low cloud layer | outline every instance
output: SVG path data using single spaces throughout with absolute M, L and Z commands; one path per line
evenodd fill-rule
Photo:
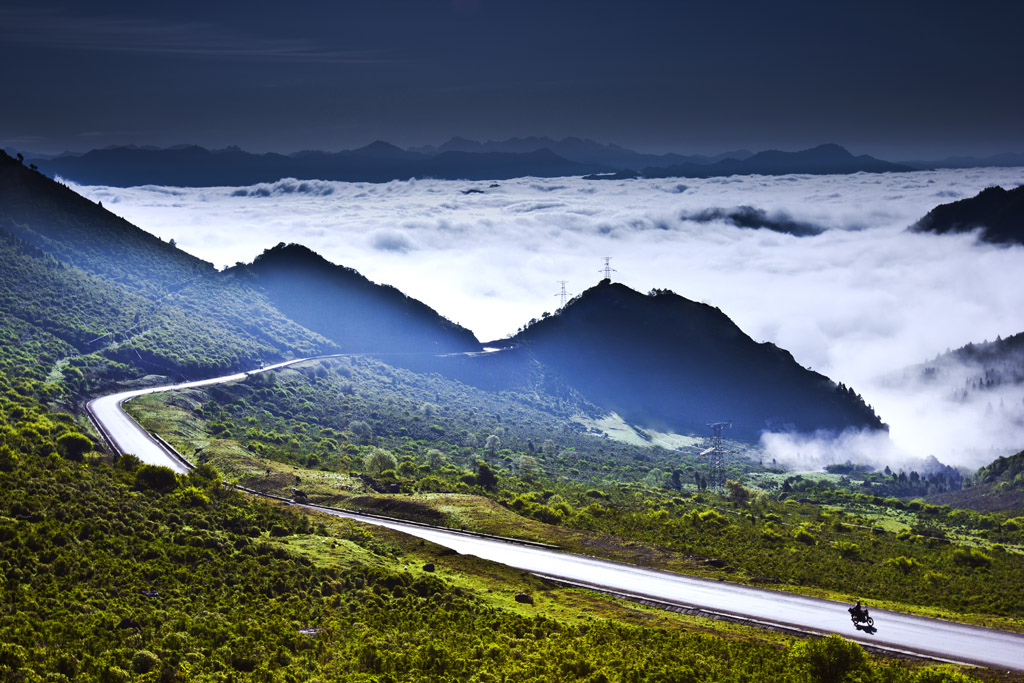
M 711 208 L 691 213 L 683 212 L 680 216 L 680 220 L 707 223 L 720 222 L 737 227 L 755 229 L 767 229 L 796 236 L 808 236 L 820 234 L 824 229 L 806 222 L 795 220 L 785 212 L 777 211 L 771 215 L 764 210 L 749 206 L 740 206 L 731 209 L 719 208 Z
M 800 363 L 856 388 L 892 427 L 891 448 L 918 458 L 932 454 L 949 463 L 979 464 L 995 448 L 1010 452 L 1024 448 L 1024 433 L 988 429 L 984 410 L 956 412 L 917 393 L 884 386 L 877 378 L 960 345 L 1024 331 L 1024 290 L 1017 281 L 1024 270 L 1024 248 L 981 245 L 971 235 L 943 236 L 906 233 L 905 228 L 936 206 L 998 184 L 1008 188 L 1024 183 L 1024 168 L 826 176 L 738 177 L 705 179 L 604 181 L 519 179 L 496 184 L 423 180 L 375 184 L 288 180 L 244 188 L 131 188 L 81 187 L 76 189 L 140 226 L 219 266 L 250 260 L 281 240 L 303 243 L 334 262 L 355 268 L 375 281 L 391 284 L 473 330 L 483 340 L 505 336 L 533 317 L 557 309 L 560 279 L 574 295 L 601 279 L 602 257 L 611 256 L 615 279 L 641 291 L 665 287 L 689 298 L 718 306 L 752 337 L 789 349 Z M 802 228 L 821 232 L 799 237 Z

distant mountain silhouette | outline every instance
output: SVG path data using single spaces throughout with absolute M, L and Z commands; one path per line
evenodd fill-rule
M 799 365 L 789 353 L 771 344 L 754 342 L 720 310 L 662 290 L 645 296 L 623 285 L 606 280 L 576 298 L 559 313 L 535 323 L 509 340 L 558 373 L 588 400 L 635 423 L 669 427 L 689 433 L 704 433 L 708 421 L 732 420 L 734 437 L 755 440 L 764 429 L 812 432 L 821 429 L 840 431 L 850 427 L 884 429 L 882 422 L 855 392 Z
M 532 137 L 512 138 L 500 141 L 481 142 L 455 137 L 436 148 L 428 146 L 410 150 L 428 154 L 446 151 L 456 151 L 474 153 L 492 152 L 513 153 L 525 153 L 548 149 L 566 159 L 583 164 L 594 164 L 604 166 L 616 171 L 654 166 L 665 166 L 677 164 L 709 164 L 726 159 L 744 159 L 753 155 L 745 149 L 712 156 L 696 155 L 682 155 L 673 153 L 657 154 L 642 153 L 613 144 L 603 144 L 587 139 L 568 137 L 558 140 L 547 137 Z
M 381 140 L 361 148 L 334 153 L 306 151 L 287 156 L 276 154 L 253 154 L 234 148 L 211 151 L 194 145 L 160 150 L 137 147 L 120 147 L 95 150 L 79 156 L 65 156 L 37 161 L 41 170 L 50 175 L 58 175 L 79 183 L 125 187 L 151 184 L 175 186 L 232 186 L 271 182 L 284 178 L 332 180 L 358 182 L 383 182 L 413 178 L 465 179 L 474 180 L 505 179 L 524 176 L 553 177 L 604 171 L 607 167 L 570 161 L 545 148 L 522 153 L 498 152 L 472 153 L 449 151 L 428 155 L 405 151 Z
M 764 175 L 807 174 L 817 175 L 834 174 L 897 172 L 913 171 L 911 167 L 880 160 L 867 155 L 855 156 L 839 145 L 827 144 L 797 152 L 786 152 L 775 150 L 760 152 L 746 159 L 740 160 L 728 159 L 707 165 L 689 164 L 668 166 L 663 168 L 651 167 L 643 169 L 643 175 L 650 178 L 665 177 L 709 177 L 758 174 Z
M 590 179 L 624 179 L 637 175 L 649 178 L 801 173 L 814 174 L 907 171 L 915 169 L 864 155 L 856 157 L 837 145 L 824 145 L 800 152 L 767 151 L 755 154 L 742 150 L 713 156 L 668 154 L 644 154 L 615 145 L 574 138 L 527 137 L 482 143 L 455 137 L 439 147 L 424 147 L 406 150 L 379 140 L 361 148 L 339 152 L 303 151 L 290 155 L 249 153 L 233 147 L 213 151 L 194 145 L 181 145 L 165 149 L 133 146 L 111 147 L 82 154 L 36 159 L 42 171 L 81 183 L 118 186 L 157 185 L 186 186 L 248 185 L 288 178 L 367 182 L 380 182 L 415 178 L 493 180 L 532 176 L 541 177 L 586 176 Z
M 884 381 L 890 386 L 911 389 L 935 387 L 951 399 L 962 402 L 1001 392 L 1010 387 L 1024 387 L 1024 332 L 1009 337 L 969 344 L 939 355 L 928 361 L 910 366 L 885 376 Z M 1018 412 L 1015 406 L 1011 411 Z
M 930 232 L 938 234 L 969 232 L 978 229 L 982 229 L 982 239 L 988 242 L 1006 244 L 1024 244 L 1024 185 L 1008 191 L 999 186 L 987 188 L 974 197 L 938 206 L 909 228 L 913 232 Z
M 983 157 L 966 156 L 950 157 L 935 161 L 919 160 L 902 161 L 899 163 L 919 169 L 968 168 L 991 167 L 1024 167 L 1024 153 L 1014 153 L 1010 152 Z
M 334 265 L 302 245 L 281 243 L 257 257 L 251 265 L 236 266 L 227 272 L 241 276 L 246 276 L 286 315 L 296 322 L 338 344 L 344 352 L 445 353 L 479 351 L 481 346 L 471 332 L 444 318 L 426 305 L 390 286 L 375 284 L 351 268 Z
M 894 172 L 924 169 L 993 166 L 1024 166 L 1024 153 L 1005 153 L 983 158 L 953 157 L 938 161 L 911 161 L 895 164 L 865 155 L 855 157 L 838 145 L 828 144 L 798 152 L 765 151 L 755 154 L 743 148 L 714 155 L 639 152 L 621 146 L 568 136 L 560 140 L 535 136 L 480 142 L 456 136 L 437 147 L 429 145 L 402 149 L 381 139 L 357 149 L 334 152 L 308 150 L 289 154 L 252 154 L 233 146 L 213 151 L 194 145 L 177 145 L 163 149 L 151 146 L 113 146 L 84 153 L 27 154 L 46 174 L 59 175 L 79 183 L 130 186 L 149 184 L 186 186 L 247 185 L 287 178 L 371 182 L 385 182 L 398 179 L 421 178 L 492 180 L 529 176 L 585 175 L 592 179 L 624 179 L 634 177 L 710 177 L 734 175 L 827 174 Z

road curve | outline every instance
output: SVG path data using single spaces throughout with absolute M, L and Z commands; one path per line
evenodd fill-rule
M 180 473 L 186 473 L 190 467 L 178 454 L 152 436 L 122 409 L 122 404 L 131 399 L 144 395 L 225 383 L 243 379 L 252 374 L 279 369 L 311 359 L 301 358 L 266 366 L 256 370 L 207 379 L 163 386 L 124 391 L 90 400 L 86 406 L 87 413 L 109 445 L 119 454 L 130 453 L 136 455 L 142 462 L 169 467 Z M 316 358 L 327 358 L 336 356 L 320 356 Z
M 585 587 L 812 633 L 834 633 L 875 648 L 1000 669 L 1024 671 L 1024 635 L 872 608 L 876 628 L 871 632 L 854 628 L 842 603 L 657 570 L 456 531 L 310 505 L 306 507 L 397 530 L 448 547 L 460 553 L 478 556 L 542 576 Z M 144 430 L 121 409 L 122 402 L 141 395 L 240 380 L 252 373 L 239 374 L 188 383 L 123 392 L 89 401 L 88 413 L 117 451 L 134 453 L 144 462 L 168 466 L 180 472 L 187 471 L 187 462 Z M 299 359 L 262 368 L 258 371 L 273 370 L 307 360 Z

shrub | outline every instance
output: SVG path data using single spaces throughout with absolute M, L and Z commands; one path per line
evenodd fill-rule
M 956 564 L 976 568 L 982 568 L 990 566 L 992 562 L 992 558 L 975 548 L 956 548 L 952 555 L 952 561 Z
M 837 635 L 831 635 L 819 640 L 810 640 L 799 643 L 791 650 L 790 655 L 795 664 L 806 672 L 810 680 L 819 683 L 837 683 L 841 681 L 858 679 L 857 674 L 869 672 L 869 661 L 864 651 L 860 646 Z
M 915 559 L 906 557 L 907 556 L 902 556 L 893 557 L 885 560 L 885 564 L 892 567 L 898 571 L 905 575 L 914 569 L 920 566 L 919 562 Z
M 151 490 L 159 492 L 167 492 L 172 491 L 177 488 L 178 484 L 177 476 L 175 472 L 167 467 L 144 464 L 139 467 L 136 472 L 135 483 L 135 488 L 139 490 Z
M 172 496 L 179 500 L 184 505 L 188 507 L 206 507 L 209 503 L 209 499 L 202 490 L 194 486 L 187 486 L 176 491 Z
M 136 652 L 132 658 L 131 665 L 133 671 L 138 674 L 145 674 L 155 669 L 160 663 L 159 658 L 153 653 L 147 650 L 141 650 Z
M 814 536 L 804 528 L 798 528 L 793 532 L 793 536 L 796 541 L 809 545 L 812 545 L 816 543 Z
M 6 445 L 0 445 L 0 472 L 8 472 L 12 471 L 17 467 L 19 460 L 16 452 Z
M 86 453 L 92 450 L 93 444 L 91 440 L 86 436 L 77 432 L 69 432 L 58 438 L 56 443 L 60 453 L 69 460 L 77 461 L 81 461 Z
M 976 679 L 956 671 L 926 668 L 915 673 L 912 679 L 912 683 L 974 683 Z
M 858 545 L 854 543 L 845 541 L 841 541 L 833 543 L 833 547 L 839 552 L 842 557 L 849 559 L 859 559 L 861 550 Z

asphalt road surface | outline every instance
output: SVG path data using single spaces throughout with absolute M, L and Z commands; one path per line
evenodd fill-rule
M 397 530 L 452 549 L 543 576 L 587 587 L 814 633 L 836 633 L 866 645 L 889 650 L 1007 670 L 1024 671 L 1024 635 L 871 608 L 874 630 L 857 629 L 851 622 L 845 604 L 721 581 L 703 579 L 456 531 L 326 509 L 330 513 Z M 88 411 L 120 453 L 133 453 L 146 463 L 168 466 L 183 473 L 188 467 L 137 424 L 120 407 L 125 400 L 146 394 L 208 385 L 244 379 L 251 372 L 176 385 L 123 392 L 93 400 L 88 405 Z M 266 367 L 259 371 L 276 369 L 305 360 L 301 359 Z

